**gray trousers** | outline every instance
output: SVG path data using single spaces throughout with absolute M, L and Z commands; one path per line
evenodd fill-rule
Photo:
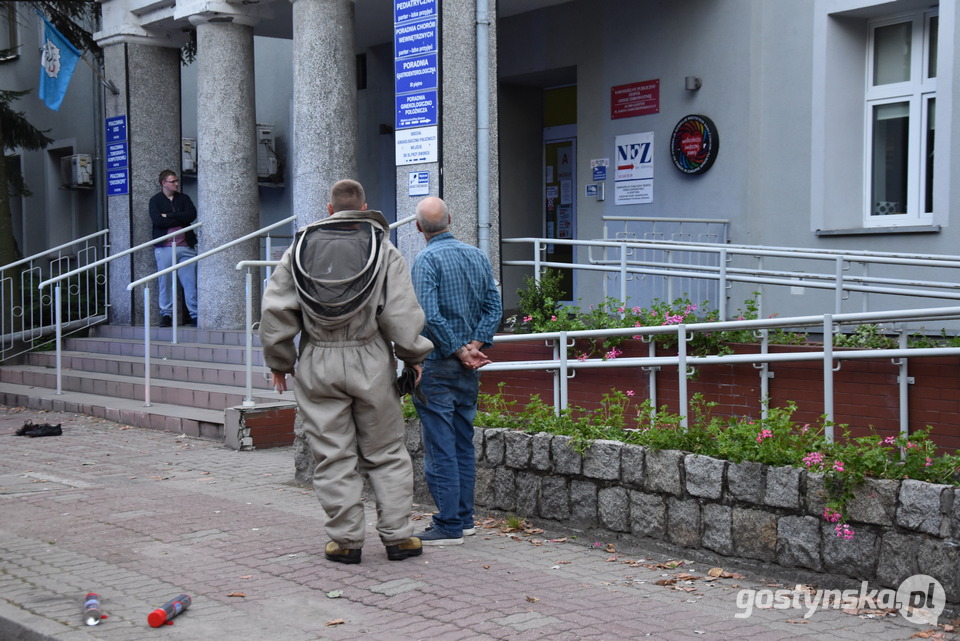
M 344 549 L 363 547 L 365 522 L 362 498 L 363 476 L 367 477 L 375 496 L 378 517 L 376 526 L 383 544 L 403 542 L 412 535 L 413 470 L 410 457 L 405 446 L 405 431 L 399 398 L 394 386 L 396 372 L 392 356 L 382 338 L 378 336 L 368 342 L 309 343 L 300 358 L 294 387 L 306 438 L 315 458 L 314 487 L 328 519 L 326 530 L 329 537 Z

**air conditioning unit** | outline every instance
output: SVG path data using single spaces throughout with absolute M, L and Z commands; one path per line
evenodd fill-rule
M 91 154 L 75 154 L 73 155 L 65 156 L 61 158 L 61 184 L 65 187 L 93 186 L 93 166 Z
M 276 140 L 273 126 L 257 124 L 256 128 L 257 156 L 257 170 L 258 178 L 268 179 L 273 178 L 278 174 L 278 160 L 276 150 Z
M 196 139 L 192 138 L 182 138 L 182 167 L 181 172 L 185 174 L 197 174 L 197 154 Z

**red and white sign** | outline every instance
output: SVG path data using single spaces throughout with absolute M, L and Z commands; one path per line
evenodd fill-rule
M 624 118 L 659 113 L 659 102 L 660 80 L 656 79 L 611 87 L 611 119 Z

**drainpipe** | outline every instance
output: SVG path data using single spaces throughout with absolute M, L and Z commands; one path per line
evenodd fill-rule
M 477 185 L 478 193 L 477 197 L 478 213 L 477 219 L 478 233 L 478 246 L 489 259 L 490 251 L 489 180 L 489 105 L 488 101 L 489 91 L 489 52 L 488 41 L 489 23 L 487 7 L 488 0 L 476 0 L 476 59 L 477 81 L 476 87 L 477 103 Z

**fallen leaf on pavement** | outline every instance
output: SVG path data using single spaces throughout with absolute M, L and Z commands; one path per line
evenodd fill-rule
M 242 592 L 232 592 L 227 594 L 228 597 L 246 597 L 246 594 Z
M 605 548 L 606 553 L 616 553 L 616 547 L 613 543 L 608 543 Z
M 535 597 L 529 596 L 527 596 L 525 597 L 528 602 L 535 603 L 539 601 L 540 599 Z
M 337 598 L 341 596 L 342 594 L 342 590 L 337 589 L 326 593 L 327 598 Z
M 325 624 L 327 627 L 345 624 L 346 623 L 344 619 L 334 619 L 329 621 Z
M 802 619 L 789 619 L 785 622 L 795 624 L 808 624 L 810 620 Z

